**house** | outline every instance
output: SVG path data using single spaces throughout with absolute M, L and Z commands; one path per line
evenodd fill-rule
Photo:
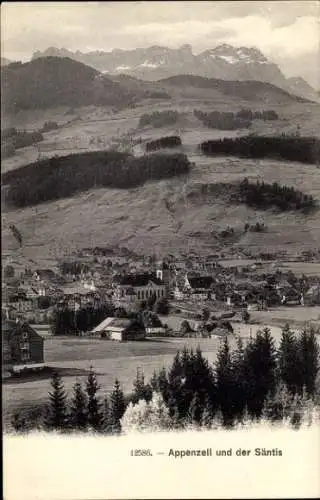
M 44 365 L 44 339 L 27 323 L 23 323 L 2 319 L 3 362 L 3 372 L 18 372 L 25 368 L 36 369 L 42 368 Z
M 310 306 L 320 305 L 320 285 L 312 285 L 303 296 L 303 305 Z
M 122 318 L 108 317 L 96 327 L 92 331 L 92 335 L 98 336 L 112 340 L 124 341 L 129 340 L 144 340 L 146 336 L 145 326 L 134 319 Z
M 116 287 L 114 296 L 117 301 L 127 300 L 128 294 L 131 296 L 130 300 L 146 300 L 154 296 L 157 298 L 167 297 L 167 289 L 164 282 L 152 274 L 144 274 L 126 275 L 120 278 L 117 286 Z
M 210 276 L 189 277 L 186 275 L 185 279 L 184 288 L 184 292 L 188 294 L 192 300 L 206 300 L 212 298 L 212 288 L 214 283 L 214 279 Z
M 37 269 L 34 273 L 32 277 L 38 281 L 51 281 L 55 279 L 56 278 L 56 274 L 50 269 Z
M 164 327 L 162 323 L 158 316 L 150 311 L 147 312 L 147 313 L 143 315 L 143 323 L 145 327 L 147 337 L 148 336 L 163 336 L 165 335 L 167 330 L 165 326 Z

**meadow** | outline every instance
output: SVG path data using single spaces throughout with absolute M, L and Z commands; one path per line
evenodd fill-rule
M 132 383 L 136 375 L 138 368 L 142 369 L 147 382 L 154 372 L 164 367 L 169 367 L 177 350 L 181 350 L 185 347 L 196 349 L 199 345 L 206 359 L 213 365 L 221 342 L 221 337 L 214 337 L 210 339 L 192 338 L 160 338 L 120 343 L 116 341 L 109 341 L 97 338 L 59 337 L 45 336 L 44 348 L 45 356 L 45 365 L 60 372 L 64 380 L 66 390 L 70 393 L 73 385 L 77 380 L 85 382 L 91 365 L 97 374 L 101 389 L 101 396 L 106 395 L 112 388 L 116 377 L 118 378 L 125 393 L 129 393 L 132 389 Z M 7 424 L 11 414 L 20 407 L 30 408 L 35 404 L 46 403 L 50 387 L 50 374 L 43 376 L 39 374 L 32 377 L 17 379 L 7 379 L 3 384 L 3 397 L 4 419 Z M 244 341 L 261 329 L 262 325 L 258 324 L 247 325 L 239 323 L 233 323 L 235 336 L 229 335 L 230 347 L 234 346 L 236 342 L 236 336 L 240 336 Z M 278 326 L 269 326 L 276 344 L 278 345 L 282 329 Z
M 142 369 L 147 380 L 151 377 L 154 371 L 170 365 L 177 350 L 182 348 L 186 345 L 195 349 L 199 345 L 208 358 L 213 362 L 220 342 L 220 338 L 210 339 L 155 339 L 142 342 L 130 342 L 122 343 L 98 339 L 50 337 L 45 339 L 45 364 L 66 373 L 69 371 L 70 375 L 64 377 L 66 390 L 70 392 L 74 383 L 78 380 L 85 381 L 91 365 L 96 372 L 101 386 L 102 397 L 112 389 L 116 377 L 118 378 L 124 391 L 128 394 L 132 389 L 132 383 L 136 375 L 138 367 Z M 14 410 L 21 407 L 31 408 L 34 404 L 46 402 L 50 388 L 50 377 L 43 379 L 39 376 L 32 379 L 8 380 L 3 385 L 3 396 L 4 418 L 6 423 Z

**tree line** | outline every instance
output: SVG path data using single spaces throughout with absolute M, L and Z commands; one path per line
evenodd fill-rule
M 223 112 L 217 111 L 205 112 L 194 109 L 194 116 L 200 120 L 204 125 L 210 128 L 222 130 L 231 130 L 247 128 L 251 126 L 253 120 L 257 119 L 266 121 L 280 119 L 274 110 L 253 111 L 249 109 L 242 109 L 237 112 Z
M 304 137 L 274 136 L 270 137 L 249 135 L 244 137 L 226 138 L 202 142 L 199 146 L 201 152 L 206 155 L 219 155 L 236 156 L 250 158 L 269 158 L 280 159 L 305 163 L 317 164 L 320 160 L 320 140 L 314 137 Z
M 287 419 L 296 429 L 300 426 L 308 404 L 313 407 L 316 402 L 318 388 L 316 384 L 319 365 L 319 349 L 313 328 L 305 328 L 297 336 L 287 324 L 283 329 L 279 347 L 275 347 L 274 340 L 268 328 L 259 331 L 255 338 L 250 338 L 245 346 L 240 337 L 235 348 L 231 349 L 227 336 L 222 342 L 218 351 L 215 364 L 211 365 L 203 355 L 199 347 L 195 352 L 187 347 L 177 352 L 169 368 L 155 372 L 147 384 L 142 370 L 137 370 L 137 375 L 133 383 L 133 390 L 126 398 L 117 379 L 110 394 L 103 399 L 99 395 L 100 387 L 95 373 L 91 369 L 84 389 L 79 381 L 74 385 L 71 400 L 68 399 L 61 377 L 55 372 L 52 379 L 48 405 L 37 423 L 28 421 L 22 412 L 13 414 L 12 425 L 18 431 L 28 430 L 36 425 L 47 430 L 91 430 L 104 433 L 117 433 L 134 429 L 177 429 L 192 426 L 210 428 L 218 422 L 219 426 L 230 428 L 240 423 L 263 420 L 272 422 Z
M 284 185 L 280 185 L 276 182 L 269 184 L 263 181 L 250 182 L 246 177 L 239 185 L 240 202 L 247 204 L 248 206 L 257 207 L 261 209 L 267 209 L 271 207 L 276 207 L 283 211 L 295 210 L 300 211 L 308 211 L 316 207 L 316 203 L 313 197 L 291 187 Z
M 145 301 L 141 301 L 137 302 L 136 307 L 134 311 L 128 311 L 121 307 L 114 307 L 111 303 L 102 305 L 97 302 L 96 306 L 90 305 L 76 309 L 68 307 L 65 303 L 56 307 L 51 318 L 51 331 L 53 335 L 76 335 L 82 332 L 86 332 L 90 331 L 98 325 L 107 317 L 115 317 L 131 319 L 139 323 L 143 329 L 145 324 L 149 326 L 162 326 L 157 314 L 167 315 L 169 312 L 169 305 L 168 300 L 164 297 L 158 298 L 151 296 Z
M 107 317 L 114 316 L 115 312 L 115 308 L 110 305 L 99 305 L 96 307 L 91 306 L 85 307 L 80 307 L 77 310 L 69 308 L 65 305 L 54 308 L 54 312 L 51 318 L 51 331 L 53 335 L 74 335 L 91 330 L 99 324 Z
M 160 149 L 167 148 L 175 148 L 173 147 L 181 146 L 182 142 L 180 137 L 178 136 L 166 136 L 155 140 L 150 141 L 146 143 L 146 152 L 156 151 Z
M 15 207 L 25 207 L 72 196 L 80 192 L 99 187 L 109 187 L 125 189 L 136 187 L 149 180 L 157 180 L 189 173 L 190 163 L 186 155 L 180 154 L 156 154 L 149 156 L 136 158 L 130 154 L 113 151 L 99 151 L 44 159 L 2 174 L 2 182 L 10 185 L 6 194 L 6 202 Z M 24 189 L 27 184 L 29 189 Z
M 17 149 L 29 146 L 42 141 L 43 137 L 41 131 L 34 131 L 18 130 L 15 128 L 6 128 L 1 133 L 1 154 L 3 158 L 8 157 L 13 155 Z
M 149 114 L 145 114 L 141 115 L 139 122 L 139 126 L 142 127 L 152 126 L 156 128 L 159 128 L 166 125 L 173 125 L 178 121 L 179 117 L 179 112 L 172 110 L 165 110 L 163 111 L 156 111 Z

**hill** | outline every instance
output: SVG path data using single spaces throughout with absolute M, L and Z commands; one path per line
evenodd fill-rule
M 160 80 L 159 83 L 167 87 L 171 87 L 201 89 L 213 91 L 219 91 L 223 96 L 227 96 L 231 98 L 235 97 L 246 100 L 251 101 L 285 104 L 289 102 L 308 102 L 308 100 L 290 93 L 270 83 L 250 80 L 246 81 L 234 81 L 208 78 L 200 76 L 188 75 L 180 75 Z
M 320 246 L 320 221 L 318 213 L 282 212 L 273 209 L 261 210 L 247 205 L 230 202 L 228 192 L 225 197 L 221 188 L 217 197 L 214 185 L 228 185 L 248 178 L 251 183 L 261 179 L 270 184 L 276 182 L 296 189 L 319 200 L 320 184 L 319 169 L 315 166 L 277 160 L 255 160 L 238 158 L 206 157 L 193 153 L 189 158 L 195 164 L 187 176 L 151 181 L 131 189 L 102 188 L 80 193 L 75 196 L 17 210 L 2 211 L 8 222 L 15 225 L 20 232 L 24 242 L 21 250 L 9 230 L 4 230 L 2 239 L 3 253 L 35 259 L 55 258 L 65 252 L 79 248 L 99 246 L 116 245 L 150 255 L 156 250 L 160 256 L 169 252 L 179 254 L 192 249 L 204 255 L 222 251 L 227 255 L 244 250 L 254 255 L 260 252 L 275 254 L 286 250 L 289 256 L 305 250 L 313 250 Z M 245 223 L 253 225 L 263 221 L 268 230 L 261 232 L 244 231 Z M 228 233 L 227 228 L 233 228 L 232 234 Z M 212 190 L 206 187 L 212 185 Z
M 2 93 L 3 109 L 4 113 L 17 112 L 23 110 L 53 108 L 59 106 L 67 106 L 74 107 L 92 105 L 123 107 L 137 100 L 137 93 L 133 94 L 123 87 L 100 74 L 97 70 L 69 58 L 47 57 L 34 60 L 27 63 L 13 63 L 2 68 Z
M 299 76 L 300 82 L 298 86 L 294 80 L 286 78 L 279 66 L 265 56 L 261 51 L 254 47 L 236 47 L 225 43 L 206 50 L 198 54 L 194 54 L 189 44 L 185 44 L 178 48 L 172 48 L 155 45 L 143 48 L 136 48 L 129 50 L 115 49 L 109 52 L 101 51 L 93 51 L 85 53 L 79 51 L 73 52 L 63 48 L 50 47 L 42 52 L 38 51 L 34 53 L 33 59 L 50 56 L 67 57 L 74 59 L 109 75 L 122 73 L 149 81 L 154 81 L 164 78 L 182 74 L 196 75 L 211 78 L 235 81 L 250 80 L 268 82 L 280 87 L 291 93 L 296 93 L 300 96 L 318 100 L 316 94 L 310 86 Z

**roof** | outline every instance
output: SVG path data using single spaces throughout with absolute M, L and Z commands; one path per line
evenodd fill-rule
M 74 286 L 70 286 L 64 287 L 62 289 L 62 293 L 65 295 L 88 295 L 93 293 L 93 291 L 82 286 L 76 286 L 78 285 Z
M 92 333 L 98 333 L 104 331 L 109 328 L 111 327 L 113 328 L 122 330 L 122 329 L 126 328 L 132 324 L 132 320 L 131 319 L 121 318 L 109 317 L 104 320 L 92 330 Z
M 54 272 L 50 269 L 37 269 L 36 272 L 37 274 L 41 276 L 41 275 L 53 278 L 54 277 L 56 276 Z
M 119 282 L 119 285 L 124 286 L 141 287 L 146 286 L 151 282 L 156 285 L 163 285 L 163 282 L 153 274 L 149 274 L 145 273 L 146 274 L 137 274 L 127 275 L 121 278 Z
M 18 322 L 18 324 L 16 321 L 8 320 L 3 318 L 2 321 L 2 339 L 7 342 L 11 340 L 15 335 L 23 333 L 21 332 L 23 331 L 27 331 L 38 337 L 40 337 L 38 333 L 27 323 L 22 324 Z
M 214 280 L 213 279 L 211 276 L 206 276 L 202 277 L 196 277 L 188 278 L 189 283 L 191 287 L 191 288 L 195 289 L 196 288 L 202 288 L 209 289 L 211 286 Z

